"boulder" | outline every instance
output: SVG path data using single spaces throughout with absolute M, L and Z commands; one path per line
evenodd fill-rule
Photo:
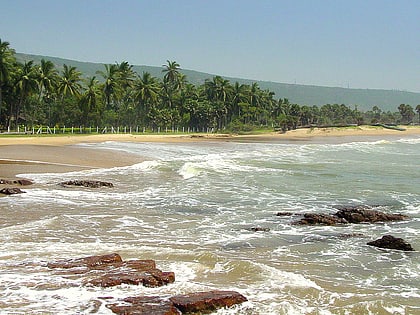
M 306 213 L 302 216 L 304 217 L 298 221 L 292 223 L 295 225 L 313 225 L 317 224 L 322 225 L 331 225 L 344 224 L 348 222 L 346 220 L 333 215 L 325 214 L 310 213 Z
M 108 182 L 99 181 L 93 180 L 69 180 L 71 181 L 66 181 L 59 183 L 59 185 L 64 187 L 75 186 L 80 186 L 90 188 L 96 188 L 107 187 L 111 188 L 114 187 L 112 183 Z
M 181 295 L 177 295 L 170 298 L 170 300 L 183 314 L 196 313 L 210 313 L 220 308 L 230 307 L 234 305 L 242 303 L 248 299 L 236 291 L 209 291 L 207 292 L 198 292 L 189 294 Z
M 182 314 L 175 306 L 171 301 L 155 296 L 141 296 L 139 297 L 129 297 L 122 300 L 122 303 L 115 303 L 106 305 L 113 313 L 123 315 L 177 315 Z
M 399 221 L 407 219 L 408 217 L 404 215 L 400 214 L 388 214 L 380 211 L 374 210 L 368 207 L 358 206 L 350 207 L 341 209 L 334 215 L 340 218 L 344 219 L 350 223 L 371 223 L 391 221 Z
M 17 194 L 25 193 L 25 192 L 18 188 L 4 188 L 0 190 L 0 194 L 8 195 L 12 195 Z
M 401 238 L 397 238 L 391 235 L 386 235 L 381 238 L 374 241 L 368 242 L 367 245 L 373 246 L 381 248 L 391 249 L 395 249 L 405 251 L 414 251 L 413 247 L 411 245 Z

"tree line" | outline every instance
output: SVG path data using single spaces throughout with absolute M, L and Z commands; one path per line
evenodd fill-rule
M 51 61 L 42 59 L 39 65 L 29 61 L 22 63 L 16 60 L 14 51 L 8 42 L 0 40 L 0 129 L 17 129 L 19 125 L 34 126 L 46 125 L 59 127 L 68 126 L 123 126 L 161 129 L 187 128 L 191 130 L 227 130 L 235 132 L 252 130 L 256 128 L 275 127 L 284 131 L 304 126 L 315 126 L 359 124 L 413 124 L 417 112 L 420 120 L 420 104 L 414 108 L 407 104 L 400 104 L 395 112 L 383 112 L 379 106 L 373 106 L 372 110 L 364 112 L 343 104 L 326 104 L 322 106 L 310 106 L 291 103 L 287 98 L 276 98 L 273 92 L 261 89 L 257 83 L 247 84 L 233 83 L 219 76 L 207 79 L 200 85 L 191 84 L 185 75 L 181 73 L 180 65 L 175 61 L 168 61 L 162 67 L 163 80 L 145 72 L 139 74 L 133 71 L 133 66 L 126 62 L 111 64 L 105 64 L 103 70 L 97 72 L 96 76 L 86 77 L 75 67 L 64 64 L 60 72 Z

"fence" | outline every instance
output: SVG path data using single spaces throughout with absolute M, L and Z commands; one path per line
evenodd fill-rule
M 157 134 L 166 133 L 215 133 L 215 128 L 204 127 L 202 128 L 189 127 L 175 128 L 148 128 L 139 126 L 131 127 L 124 126 L 122 127 L 107 126 L 103 127 L 95 126 L 97 127 L 65 127 L 33 126 L 29 128 L 26 126 L 18 126 L 16 131 L 12 131 L 8 127 L 7 134 L 46 134 L 127 134 L 138 133 L 159 133 Z

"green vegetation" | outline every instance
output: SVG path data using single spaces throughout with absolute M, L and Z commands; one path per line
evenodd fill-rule
M 246 84 L 238 82 L 232 82 L 220 76 L 214 76 L 198 84 L 190 83 L 177 62 L 168 60 L 162 67 L 160 76 L 155 76 L 146 71 L 140 74 L 127 62 L 105 65 L 94 73 L 87 76 L 74 65 L 55 65 L 51 60 L 41 59 L 38 63 L 32 60 L 18 61 L 15 52 L 8 43 L 0 40 L 0 129 L 7 130 L 39 129 L 40 126 L 48 126 L 58 131 L 70 126 L 77 126 L 77 130 L 89 130 L 114 126 L 123 130 L 153 130 L 157 131 L 172 130 L 196 132 L 225 130 L 238 133 L 275 128 L 284 131 L 304 126 L 346 125 L 368 123 L 392 124 L 396 123 L 411 124 L 416 119 L 413 107 L 406 104 L 399 105 L 396 112 L 384 111 L 375 105 L 371 110 L 362 111 L 356 106 L 350 107 L 344 104 L 304 105 L 292 103 L 286 98 L 276 99 L 273 91 L 261 88 L 257 82 Z M 420 117 L 420 105 L 417 105 L 416 110 Z

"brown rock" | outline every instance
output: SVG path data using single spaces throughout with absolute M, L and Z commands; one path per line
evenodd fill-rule
M 335 215 L 340 218 L 344 219 L 350 223 L 371 223 L 391 221 L 399 221 L 407 219 L 408 217 L 404 215 L 400 214 L 388 214 L 380 211 L 374 210 L 360 206 L 356 207 L 340 209 Z
M 124 284 L 139 285 L 143 285 L 147 287 L 157 287 L 162 286 L 175 281 L 175 274 L 172 272 L 163 272 L 158 269 L 151 269 L 146 271 L 132 272 L 121 271 L 120 269 L 116 269 L 108 272 L 101 276 L 97 278 L 89 280 L 88 283 L 95 286 L 108 287 Z
M 210 291 L 208 292 L 200 292 L 183 295 L 178 295 L 170 298 L 170 300 L 183 314 L 194 313 L 210 313 L 220 308 L 229 307 L 247 301 L 246 297 L 237 292 L 233 291 Z
M 98 268 L 103 267 L 101 266 L 108 265 L 118 263 L 122 263 L 121 255 L 114 253 L 113 254 L 109 254 L 97 256 L 90 256 L 82 258 L 75 259 L 63 260 L 48 263 L 46 267 L 53 268 L 62 268 L 66 269 L 82 267 L 87 267 L 91 269 Z
M 6 188 L 8 187 L 4 188 L 0 190 L 0 194 L 11 195 L 25 193 L 25 192 L 18 188 Z
M 59 185 L 64 187 L 73 186 L 80 186 L 89 188 L 93 188 L 110 187 L 110 188 L 114 187 L 112 183 L 108 182 L 99 181 L 93 180 L 72 180 L 68 181 L 65 181 L 60 183 Z
M 378 247 L 380 248 L 393 249 L 401 250 L 406 251 L 414 251 L 413 247 L 411 245 L 401 238 L 397 238 L 392 236 L 393 235 L 386 235 L 379 239 L 378 239 L 374 241 L 368 242 L 367 245 Z
M 305 212 L 302 219 L 293 223 L 295 225 L 313 225 L 317 224 L 324 225 L 329 225 L 344 224 L 348 222 L 346 220 L 333 215 L 326 214 L 306 213 Z
M 123 315 L 178 315 L 182 313 L 176 308 L 172 302 L 167 299 L 163 299 L 159 297 L 153 296 L 142 296 L 140 297 L 129 297 L 122 300 L 123 303 L 115 303 L 106 305 L 113 313 Z

